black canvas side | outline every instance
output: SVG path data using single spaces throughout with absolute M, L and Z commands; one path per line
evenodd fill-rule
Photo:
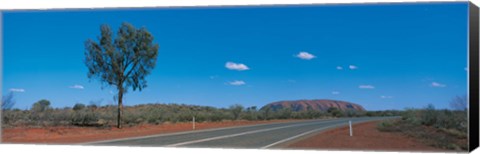
M 469 75 L 469 151 L 473 151 L 475 149 L 479 146 L 479 9 L 476 5 L 469 1 L 469 58 L 469 69 L 468 67 Z

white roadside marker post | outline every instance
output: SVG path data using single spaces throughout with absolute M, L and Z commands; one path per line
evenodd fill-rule
M 195 130 L 195 117 L 193 115 L 193 121 L 192 122 L 193 126 L 193 130 Z
M 349 120 L 350 134 L 351 137 L 352 135 L 352 127 L 351 120 Z

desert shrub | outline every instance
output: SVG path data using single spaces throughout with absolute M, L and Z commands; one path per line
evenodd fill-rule
M 78 103 L 74 105 L 73 110 L 76 111 L 82 110 L 85 109 L 85 105 L 81 103 Z
M 436 123 L 432 125 L 437 128 L 449 128 L 457 123 L 451 118 L 453 115 L 451 111 L 447 110 L 439 110 L 441 111 L 436 111 Z
M 221 110 L 217 110 L 213 112 L 210 116 L 210 120 L 213 121 L 220 121 L 230 119 L 234 119 L 234 117 L 231 113 L 230 115 L 230 111 L 226 109 L 219 109 Z
M 467 114 L 465 110 L 436 110 L 433 105 L 430 104 L 422 109 L 407 109 L 400 115 L 402 115 L 401 119 L 394 121 L 385 121 L 377 124 L 377 129 L 381 131 L 388 131 L 401 132 L 409 136 L 417 138 L 432 146 L 445 149 L 460 150 L 466 150 L 468 144 L 466 143 L 467 131 Z
M 423 125 L 431 126 L 434 125 L 437 121 L 437 114 L 438 116 L 436 109 L 435 111 L 435 107 L 431 104 L 428 104 L 426 108 L 421 113 L 421 121 Z
M 419 111 L 414 109 L 405 109 L 407 110 L 403 112 L 401 116 L 403 120 L 411 124 L 416 125 L 420 125 L 421 123 L 421 119 L 419 117 Z
M 202 113 L 195 113 L 194 115 L 196 123 L 197 122 L 203 122 L 208 120 L 208 116 L 210 116 L 206 113 L 200 112 Z
M 345 116 L 350 117 L 356 117 L 357 113 L 356 111 L 351 109 L 347 109 L 344 113 L 345 113 Z
M 291 113 L 293 113 L 291 108 L 283 108 L 281 109 L 280 109 L 276 111 L 273 113 L 273 117 L 271 118 L 276 119 L 287 119 L 291 118 L 293 114 Z
M 366 116 L 370 117 L 385 116 L 401 116 L 403 113 L 403 111 L 395 110 L 385 110 L 381 111 L 367 111 L 365 112 L 357 111 L 357 116 Z
M 239 104 L 237 104 L 230 106 L 229 109 L 231 112 L 233 116 L 233 119 L 231 120 L 238 120 L 240 118 L 241 114 L 244 109 L 244 107 L 243 106 Z
M 31 111 L 33 112 L 37 112 L 39 113 L 47 111 L 49 108 L 50 110 L 50 103 L 51 105 L 50 101 L 46 100 L 47 99 L 43 99 L 33 104 Z
M 24 119 L 20 117 L 24 116 L 23 115 L 22 113 L 14 111 L 9 110 L 5 110 L 3 111 L 2 112 L 2 126 L 3 128 L 8 127 L 15 126 L 15 121 L 17 120 Z
M 94 110 L 98 108 L 99 107 L 95 104 L 90 104 L 86 107 L 89 109 L 93 109 Z
M 336 117 L 343 117 L 344 115 L 344 113 L 339 109 L 335 107 L 331 107 L 327 109 L 327 111 L 331 116 Z
M 241 119 L 250 120 L 257 120 L 258 118 L 258 114 L 257 107 L 255 106 L 250 106 L 252 107 L 247 107 L 245 110 L 245 112 L 242 117 Z
M 311 119 L 319 118 L 322 114 L 321 111 L 311 110 L 307 110 L 305 114 L 306 114 L 304 118 Z
M 124 123 L 130 126 L 138 124 L 144 123 L 144 119 L 145 120 L 143 115 L 146 115 L 143 112 L 130 109 L 126 109 L 125 111 L 124 109 L 124 114 L 123 123 Z
M 393 120 L 387 120 L 377 123 L 377 129 L 381 131 L 385 131 L 389 132 L 393 131 L 397 131 L 397 128 L 394 127 L 395 123 Z
M 163 122 L 161 121 L 163 113 L 164 113 L 160 108 L 156 107 L 152 107 L 152 108 L 147 109 L 145 113 L 144 117 L 147 122 L 147 123 L 154 124 L 159 124 Z
M 29 119 L 27 123 L 28 125 L 45 126 L 46 126 L 52 123 L 53 118 L 51 114 L 52 113 L 52 109 L 50 106 L 50 101 L 46 100 L 47 99 L 42 99 L 33 104 L 28 114 L 28 119 Z
M 68 125 L 70 121 L 70 118 L 73 113 L 72 114 L 71 110 L 65 109 L 54 109 L 56 110 L 52 110 L 51 117 L 52 115 L 51 125 L 56 126 L 64 125 Z
M 76 110 L 74 106 L 73 112 L 70 117 L 70 121 L 73 125 L 84 126 L 93 126 L 104 125 L 96 123 L 100 120 L 98 113 L 91 109 L 86 108 L 83 106 L 84 107 L 76 108 Z
M 272 110 L 270 106 L 267 106 L 260 109 L 261 116 L 260 117 L 265 120 L 269 120 L 272 112 Z
M 468 130 L 468 112 L 465 110 L 461 111 L 453 111 L 452 115 L 453 120 L 455 123 L 450 125 L 449 128 L 454 128 L 463 132 L 467 132 Z
M 197 122 L 211 121 L 214 122 L 228 120 L 251 120 L 290 119 L 306 119 L 325 118 L 331 116 L 338 116 L 336 117 L 347 116 L 353 117 L 366 115 L 369 113 L 382 114 L 382 112 L 364 112 L 348 111 L 344 112 L 335 108 L 331 109 L 327 112 L 308 109 L 304 111 L 294 111 L 290 108 L 279 109 L 274 111 L 267 107 L 257 110 L 257 106 L 253 106 L 245 108 L 237 104 L 233 105 L 228 108 L 218 108 L 214 107 L 180 104 L 146 104 L 124 107 L 123 123 L 131 126 L 144 123 L 155 124 L 160 124 L 166 122 L 187 122 L 191 121 L 194 115 Z M 107 105 L 99 106 L 98 103 L 91 103 L 87 107 L 85 104 L 77 103 L 72 106 L 59 109 L 51 109 L 49 100 L 40 100 L 32 105 L 32 108 L 28 110 L 9 110 L 2 115 L 3 123 L 7 123 L 10 126 L 18 126 L 22 125 L 29 126 L 45 126 L 72 125 L 85 127 L 88 126 L 101 126 L 110 127 L 116 124 L 117 112 L 117 105 Z

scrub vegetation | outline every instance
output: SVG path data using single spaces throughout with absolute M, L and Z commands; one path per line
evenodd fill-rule
M 288 108 L 274 111 L 267 107 L 259 108 L 256 106 L 245 107 L 239 104 L 235 104 L 225 108 L 219 108 L 208 106 L 203 106 L 171 103 L 169 104 L 153 103 L 155 104 L 144 104 L 132 106 L 125 106 L 122 124 L 132 126 L 142 124 L 155 124 L 185 122 L 192 121 L 194 116 L 196 122 L 212 122 L 242 120 L 254 121 L 261 120 L 296 119 L 321 119 L 347 117 L 378 116 L 391 116 L 400 115 L 400 111 L 391 110 L 383 111 L 365 111 L 341 110 L 333 107 L 325 111 L 310 110 L 300 111 L 294 111 Z M 100 127 L 110 127 L 115 126 L 117 113 L 118 109 L 116 105 L 106 105 L 100 106 L 100 101 L 92 101 L 88 104 L 78 103 L 71 107 L 59 108 L 52 108 L 50 101 L 44 99 L 34 103 L 30 109 L 21 110 L 19 109 L 4 109 L 2 116 L 2 127 L 37 127 L 60 126 Z M 11 100 L 14 100 L 12 96 Z
M 468 150 L 468 127 L 467 104 L 466 96 L 462 97 L 458 96 L 451 100 L 450 106 L 453 108 L 451 110 L 445 109 L 435 109 L 434 105 L 430 104 L 422 109 L 406 109 L 401 115 L 402 119 L 390 120 L 379 123 L 377 128 L 381 131 L 388 132 L 400 132 L 409 136 L 419 139 L 432 146 L 452 150 Z

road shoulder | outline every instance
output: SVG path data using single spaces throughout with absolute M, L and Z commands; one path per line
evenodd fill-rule
M 382 132 L 376 129 L 377 124 L 381 121 L 368 122 L 358 123 L 353 125 L 353 136 L 349 137 L 349 127 L 345 126 L 315 133 L 287 142 L 278 146 L 279 148 L 288 149 L 319 149 L 342 150 L 355 150 L 378 151 L 412 151 L 435 152 L 449 152 L 445 150 L 432 147 L 412 138 L 399 133 L 389 132 Z

